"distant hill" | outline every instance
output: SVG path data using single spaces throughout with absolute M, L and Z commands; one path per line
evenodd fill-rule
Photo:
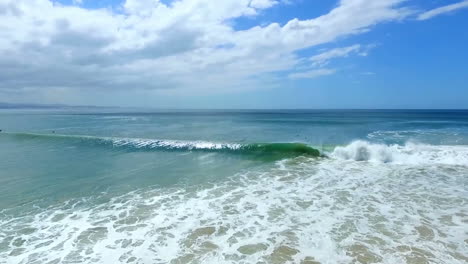
M 8 103 L 0 102 L 0 109 L 54 109 L 75 108 L 106 108 L 108 107 L 90 106 L 74 106 L 62 104 L 42 104 L 22 103 Z
M 0 102 L 0 109 L 12 109 L 35 108 L 41 108 L 39 109 L 48 108 L 60 108 L 67 107 L 66 105 L 56 104 L 39 104 L 19 103 L 6 103 Z

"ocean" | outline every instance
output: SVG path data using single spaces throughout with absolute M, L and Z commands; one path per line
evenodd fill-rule
M 93 109 L 32 110 L 0 110 L 0 263 L 320 263 L 468 263 L 468 110 L 166 110 Z

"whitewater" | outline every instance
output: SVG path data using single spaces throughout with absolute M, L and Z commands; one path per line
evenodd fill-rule
M 12 113 L 0 115 L 3 124 L 11 124 L 0 136 L 0 263 L 309 263 L 466 263 L 468 259 L 468 168 L 467 117 L 464 113 L 426 112 L 365 112 L 311 112 L 301 113 L 163 113 L 140 114 Z

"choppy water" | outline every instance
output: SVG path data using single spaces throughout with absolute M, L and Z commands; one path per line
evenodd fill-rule
M 468 257 L 468 111 L 228 111 L 124 113 L 117 109 L 106 113 L 94 113 L 82 111 L 0 111 L 0 208 L 0 263 L 467 263 Z

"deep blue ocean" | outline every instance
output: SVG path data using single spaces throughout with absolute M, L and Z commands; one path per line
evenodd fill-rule
M 468 256 L 468 110 L 165 110 L 69 108 L 42 110 L 0 110 L 0 259 L 0 263 L 467 263 Z

